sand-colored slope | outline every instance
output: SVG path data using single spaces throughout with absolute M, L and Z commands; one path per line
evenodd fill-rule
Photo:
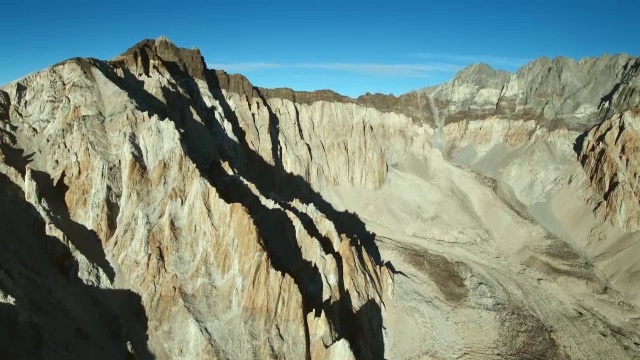
M 578 167 L 565 157 L 562 150 L 549 143 L 537 143 L 509 152 L 504 144 L 466 165 L 456 164 L 443 159 L 438 150 L 428 152 L 424 158 L 409 157 L 391 169 L 384 185 L 379 190 L 363 190 L 350 187 L 339 187 L 326 191 L 332 202 L 359 214 L 377 235 L 383 257 L 391 262 L 398 273 L 395 283 L 395 298 L 387 304 L 386 328 L 389 357 L 401 359 L 426 358 L 577 358 L 581 359 L 634 358 L 638 355 L 640 316 L 627 268 L 637 266 L 637 260 L 614 251 L 622 242 L 623 232 L 598 221 L 578 197 L 577 186 Z M 507 176 L 532 166 L 545 167 L 547 162 L 564 166 L 546 179 Z M 593 233 L 599 230 L 611 247 L 593 245 Z M 494 177 L 480 174 L 481 169 Z

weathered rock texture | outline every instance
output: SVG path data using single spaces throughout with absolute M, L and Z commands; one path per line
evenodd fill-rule
M 41 358 L 235 359 L 264 358 L 322 359 L 505 358 L 637 358 L 640 354 L 640 287 L 637 233 L 629 233 L 637 224 L 633 113 L 611 117 L 638 107 L 638 60 L 625 55 L 581 61 L 539 59 L 512 75 L 477 64 L 463 71 L 447 84 L 397 97 L 375 94 L 351 99 L 329 91 L 308 92 L 256 88 L 243 76 L 207 69 L 199 50 L 181 49 L 163 38 L 141 42 L 111 61 L 74 58 L 0 88 L 0 196 L 0 321 L 0 358 L 36 357 Z M 612 118 L 590 131 L 578 146 L 579 134 L 605 117 Z M 605 223 L 591 212 L 594 203 L 602 214 L 613 223 Z
M 283 137 L 290 135 L 281 130 L 314 131 L 294 124 L 277 124 L 296 120 L 294 112 L 279 114 L 261 97 L 243 98 L 247 113 L 232 110 L 220 87 L 220 74 L 205 69 L 199 52 L 179 49 L 164 39 L 140 43 L 111 62 L 74 58 L 2 88 L 3 170 L 6 196 L 27 198 L 17 212 L 10 201 L 4 201 L 5 222 L 17 217 L 26 225 L 15 230 L 25 239 L 3 236 L 3 255 L 17 259 L 2 263 L 1 290 L 10 301 L 4 306 L 23 329 L 11 334 L 50 357 L 115 358 L 128 352 L 139 358 L 308 358 L 382 358 L 384 349 L 382 317 L 384 298 L 390 294 L 392 273 L 381 261 L 372 236 L 355 215 L 334 210 L 308 183 L 312 181 L 348 181 L 376 185 L 385 176 L 379 153 L 349 154 L 338 139 L 308 135 L 320 148 L 317 167 L 311 167 L 310 154 L 288 152 Z M 21 352 L 20 343 L 5 337 L 10 354 Z M 60 298 L 46 309 L 37 305 L 41 297 Z M 109 315 L 120 307 L 132 314 L 124 319 Z M 376 167 L 369 170 L 354 165 L 368 161 Z M 122 301 L 101 293 L 122 292 Z M 72 310 L 79 301 L 87 301 L 86 309 Z M 362 125 L 344 124 L 345 128 L 363 131 Z M 344 162 L 327 162 L 329 156 L 340 157 Z M 354 139 L 366 147 L 367 136 Z M 64 344 L 79 336 L 73 348 Z M 57 326 L 69 315 L 66 328 Z M 116 309 L 99 308 L 101 301 Z M 27 246 L 40 248 L 41 256 Z M 29 221 L 39 221 L 32 231 Z M 134 301 L 136 306 L 127 306 L 124 301 Z M 49 257 L 52 265 L 40 264 Z M 314 124 L 308 116 L 305 125 Z
M 581 137 L 576 145 L 579 153 L 579 159 L 596 190 L 600 196 L 594 204 L 596 213 L 604 218 L 633 232 L 640 228 L 640 119 L 636 113 L 630 111 L 613 117 L 594 127 Z
M 495 116 L 523 119 L 532 119 L 543 125 L 550 127 L 568 127 L 572 129 L 581 130 L 600 122 L 609 115 L 636 107 L 640 104 L 640 97 L 638 93 L 640 64 L 640 59 L 624 55 L 610 56 L 606 55 L 598 58 L 587 58 L 577 61 L 567 58 L 541 58 L 526 65 L 513 74 L 494 70 L 483 64 L 473 65 L 460 72 L 448 83 L 438 86 L 421 90 L 434 99 L 442 114 L 446 117 L 446 123 L 467 119 L 477 119 Z

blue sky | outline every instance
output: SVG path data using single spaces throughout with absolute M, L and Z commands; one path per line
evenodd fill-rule
M 640 55 L 640 22 L 636 20 L 640 12 L 640 0 L 581 1 L 502 0 L 498 1 L 318 1 L 121 1 L 26 1 L 2 0 L 0 7 L 0 85 L 68 58 L 78 56 L 110 59 L 140 40 L 165 35 L 181 47 L 200 47 L 209 67 L 245 74 L 257 87 L 289 87 L 299 90 L 331 89 L 350 96 L 357 96 L 368 91 L 399 94 L 448 80 L 462 67 L 475 62 L 485 62 L 496 68 L 514 71 L 528 60 L 543 56 L 554 57 L 559 55 L 577 58 L 624 52 L 634 55 Z

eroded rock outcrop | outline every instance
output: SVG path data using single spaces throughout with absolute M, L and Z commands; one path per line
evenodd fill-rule
M 512 74 L 492 69 L 486 65 L 473 65 L 459 72 L 449 83 L 421 90 L 433 98 L 448 123 L 463 120 L 481 119 L 496 116 L 522 120 L 534 120 L 540 124 L 552 128 L 567 127 L 573 130 L 585 130 L 589 127 L 604 120 L 606 116 L 635 107 L 638 103 L 638 71 L 640 60 L 627 55 L 605 56 L 597 58 L 585 58 L 579 61 L 561 57 L 553 59 L 543 58 L 530 62 Z
M 577 146 L 579 159 L 597 192 L 600 196 L 594 203 L 595 212 L 600 216 L 631 231 L 640 230 L 640 213 L 639 180 L 640 161 L 638 154 L 640 147 L 640 118 L 633 112 L 626 112 L 621 115 L 615 116 L 594 127 L 581 137 Z
M 295 126 L 293 114 L 275 113 L 270 104 L 259 97 L 250 99 L 255 123 L 230 111 L 215 72 L 206 70 L 200 52 L 180 49 L 165 39 L 142 42 L 110 62 L 88 59 L 72 59 L 4 87 L 1 96 L 6 172 L 24 171 L 24 190 L 11 189 L 12 197 L 23 193 L 37 210 L 33 216 L 46 224 L 55 241 L 35 233 L 28 239 L 36 244 L 53 243 L 70 253 L 79 266 L 50 271 L 54 277 L 74 276 L 91 288 L 128 289 L 139 295 L 137 305 L 145 316 L 127 319 L 149 339 L 137 339 L 125 350 L 142 358 L 145 351 L 158 358 L 251 358 L 255 357 L 332 358 L 339 357 L 382 358 L 384 351 L 382 315 L 385 297 L 390 296 L 392 274 L 378 254 L 372 236 L 355 215 L 337 211 L 319 196 L 309 181 L 351 181 L 375 186 L 385 174 L 375 151 L 369 160 L 345 155 L 343 164 L 325 160 L 326 171 L 310 176 L 311 163 L 282 148 L 287 145 L 279 117 Z M 1 283 L 5 297 L 29 304 L 39 293 Z M 55 327 L 44 324 L 42 353 L 56 354 Z M 314 146 L 325 146 L 326 154 L 348 150 L 318 139 Z M 368 172 L 355 164 L 367 160 L 376 166 Z M 33 311 L 34 322 L 41 324 L 47 316 Z M 98 334 L 87 333 L 87 342 L 97 341 Z M 84 357 L 82 353 L 70 348 L 69 353 Z M 16 269 L 4 270 L 16 277 Z
M 0 209 L 0 316 L 13 330 L 0 329 L 0 357 L 89 358 L 187 359 L 306 358 L 318 359 L 447 358 L 635 358 L 639 353 L 637 260 L 618 250 L 637 248 L 639 238 L 624 231 L 637 227 L 634 116 L 631 112 L 605 122 L 590 131 L 579 149 L 585 177 L 572 147 L 579 134 L 610 112 L 631 109 L 638 104 L 638 60 L 624 55 L 579 61 L 540 59 L 511 74 L 474 64 L 446 84 L 400 96 L 366 94 L 355 100 L 330 91 L 305 92 L 254 87 L 245 77 L 207 68 L 199 50 L 182 49 L 162 38 L 142 41 L 111 61 L 74 58 L 0 88 L 0 178 L 3 200 Z M 598 212 L 615 224 L 600 223 L 583 202 L 601 196 Z

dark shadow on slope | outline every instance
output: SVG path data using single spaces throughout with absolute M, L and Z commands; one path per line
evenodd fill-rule
M 215 117 L 214 110 L 206 105 L 194 80 L 175 63 L 163 63 L 189 96 L 182 95 L 179 89 L 162 88 L 165 104 L 144 90 L 144 84 L 132 76 L 127 68 L 120 68 L 128 79 L 127 86 L 121 86 L 136 102 L 141 110 L 160 116 L 167 113 L 180 133 L 183 146 L 201 173 L 227 203 L 240 203 L 247 209 L 259 233 L 261 244 L 275 269 L 288 274 L 294 279 L 302 296 L 307 346 L 307 357 L 310 357 L 308 327 L 305 315 L 312 311 L 317 317 L 324 310 L 337 334 L 337 340 L 344 338 L 349 341 L 358 359 L 383 359 L 384 345 L 381 339 L 382 319 L 380 308 L 372 301 L 355 313 L 344 285 L 342 257 L 334 250 L 330 240 L 321 234 L 310 217 L 288 203 L 297 198 L 303 203 L 312 203 L 334 224 L 338 233 L 346 235 L 352 242 L 360 261 L 364 264 L 366 253 L 370 254 L 375 264 L 383 265 L 374 240 L 374 235 L 366 230 L 364 223 L 354 214 L 338 211 L 311 188 L 304 178 L 286 172 L 283 168 L 279 151 L 274 149 L 275 166 L 268 163 L 247 145 L 245 135 L 236 116 L 224 98 L 214 75 L 207 78 L 210 89 L 222 106 L 225 115 L 230 122 L 237 142 L 227 134 Z M 299 219 L 307 232 L 318 240 L 323 251 L 334 258 L 338 266 L 340 299 L 331 304 L 322 301 L 322 279 L 317 267 L 303 258 L 296 237 L 294 225 L 283 210 L 270 208 L 264 205 L 239 176 L 253 183 L 260 193 L 279 204 L 284 209 L 290 211 Z M 271 145 L 276 146 L 279 133 L 277 117 L 264 101 L 261 105 L 268 108 L 270 116 L 269 132 L 274 140 Z M 109 78 L 117 77 L 108 64 L 97 64 L 98 68 Z M 203 133 L 210 135 L 208 144 L 195 143 L 194 138 L 203 140 Z M 234 170 L 230 176 L 222 167 L 224 161 Z M 196 110 L 199 121 L 193 117 L 190 106 Z M 119 77 L 114 83 L 122 83 Z
M 274 269 L 290 275 L 294 280 L 301 294 L 303 303 L 302 316 L 305 323 L 306 348 L 309 352 L 309 331 L 306 322 L 306 314 L 314 310 L 320 311 L 322 304 L 322 292 L 323 286 L 320 272 L 314 264 L 303 258 L 301 250 L 298 244 L 295 229 L 286 213 L 280 209 L 270 209 L 262 204 L 259 198 L 237 177 L 227 175 L 220 166 L 214 162 L 212 171 L 211 183 L 227 203 L 240 203 L 247 209 L 257 229 L 263 250 L 268 254 L 270 262 Z M 311 355 L 307 353 L 307 359 Z
M 640 74 L 640 62 L 636 59 L 625 64 L 622 70 L 622 76 L 619 82 L 613 86 L 610 92 L 601 97 L 599 105 L 598 104 L 599 116 L 598 123 L 607 120 L 608 118 L 616 113 L 621 113 L 630 109 L 630 104 L 628 94 L 632 94 L 638 89 L 633 89 L 633 85 L 629 88 L 631 81 Z M 617 100 L 616 104 L 613 100 Z
M 584 142 L 589 131 L 590 130 L 588 130 L 578 136 L 575 141 L 573 145 L 573 149 L 576 154 L 576 155 L 580 155 L 582 150 L 583 150 Z
M 32 161 L 33 154 L 27 155 L 24 154 L 24 150 L 15 148 L 17 142 L 17 138 L 14 134 L 18 127 L 10 123 L 9 118 L 10 99 L 7 93 L 0 91 L 0 118 L 0 122 L 2 123 L 2 127 L 0 127 L 0 152 L 4 158 L 3 162 L 18 170 L 23 177 L 25 174 L 25 169 L 27 164 Z
M 396 269 L 391 262 L 386 262 L 385 264 L 387 268 L 391 271 L 392 274 L 397 275 L 401 275 L 405 277 L 406 278 L 410 278 L 407 274 L 402 271 Z
M 32 178 L 36 182 L 40 196 L 45 200 L 51 211 L 50 216 L 54 225 L 64 232 L 68 239 L 87 259 L 101 268 L 112 283 L 115 278 L 115 271 L 108 261 L 100 240 L 95 231 L 88 229 L 83 225 L 72 220 L 65 202 L 65 194 L 68 188 L 61 180 L 54 186 L 52 178 L 47 173 L 35 170 L 31 170 Z M 0 142 L 0 152 L 4 157 L 5 163 L 16 170 L 24 177 L 26 173 L 26 167 L 31 161 L 32 154 L 25 156 L 23 150 L 14 148 Z
M 154 359 L 147 347 L 147 319 L 139 296 L 127 290 L 114 290 L 102 289 L 86 285 L 78 277 L 78 265 L 68 248 L 57 239 L 46 234 L 44 222 L 34 207 L 24 199 L 22 189 L 10 181 L 6 175 L 0 173 L 0 291 L 11 296 L 16 304 L 0 304 L 0 358 L 5 359 L 61 359 L 108 359 L 123 358 L 149 360 Z
M 53 180 L 48 173 L 31 169 L 31 174 L 38 187 L 39 194 L 47 203 L 51 211 L 51 220 L 67 237 L 70 242 L 91 262 L 100 267 L 105 273 L 112 283 L 115 278 L 115 271 L 107 259 L 100 239 L 96 232 L 87 228 L 83 225 L 72 220 L 67 206 L 65 200 L 65 194 L 68 188 L 63 181 L 59 181 L 54 185 Z
M 269 132 L 271 136 L 272 154 L 274 161 L 274 165 L 268 163 L 246 143 L 246 135 L 240 124 L 239 120 L 233 111 L 223 95 L 215 72 L 209 71 L 207 75 L 207 81 L 210 90 L 222 107 L 226 118 L 231 122 L 234 133 L 239 142 L 232 142 L 245 156 L 250 167 L 260 171 L 249 171 L 245 169 L 236 169 L 240 175 L 255 184 L 263 194 L 276 193 L 283 202 L 289 202 L 296 198 L 305 203 L 311 203 L 331 221 L 333 222 L 339 234 L 344 234 L 354 241 L 354 246 L 364 246 L 369 254 L 375 260 L 377 264 L 382 265 L 380 254 L 375 242 L 375 236 L 367 230 L 365 224 L 356 214 L 345 211 L 338 211 L 310 186 L 303 177 L 289 173 L 283 168 L 279 142 L 279 119 L 272 110 L 265 99 L 258 90 L 254 88 L 254 93 L 262 100 L 262 104 L 267 110 L 269 114 Z M 204 117 L 211 118 L 212 114 Z
M 339 331 L 348 341 L 357 359 L 384 359 L 384 353 L 383 321 L 379 305 L 374 300 L 369 300 L 364 304 L 355 312 L 352 311 L 349 299 L 348 293 L 345 301 L 347 306 L 331 307 L 325 311 L 332 324 L 338 324 L 343 327 Z M 340 319 L 339 323 L 334 320 Z
M 338 252 L 334 251 L 330 240 L 321 234 L 309 216 L 284 202 L 279 203 L 283 208 L 294 213 L 308 233 L 319 241 L 324 252 L 334 257 L 338 268 L 338 282 L 340 297 L 338 301 L 331 303 L 322 301 L 322 276 L 316 266 L 304 259 L 296 238 L 295 229 L 285 211 L 277 208 L 271 209 L 263 205 L 260 200 L 239 177 L 228 175 L 217 162 L 213 162 L 210 171 L 210 181 L 224 200 L 230 203 L 240 203 L 247 209 L 258 231 L 262 247 L 268 255 L 274 269 L 289 274 L 294 280 L 300 292 L 303 302 L 302 316 L 305 322 L 305 337 L 308 359 L 310 346 L 308 323 L 306 325 L 306 315 L 313 311 L 315 316 L 319 316 L 323 310 L 338 335 L 336 341 L 345 338 L 350 342 L 357 359 L 381 359 L 384 353 L 383 342 L 376 344 L 368 344 L 369 340 L 378 338 L 371 336 L 377 332 L 360 333 L 351 325 L 357 319 L 363 324 L 381 317 L 380 308 L 377 314 L 370 314 L 369 320 L 358 317 L 354 314 L 348 293 L 345 289 L 342 257 Z M 381 351 L 371 356 L 364 350 L 377 351 L 382 346 Z M 377 328 L 381 334 L 381 328 L 370 324 L 369 328 Z
M 3 326 L 0 326 L 0 358 L 8 360 L 19 359 L 37 359 L 44 358 L 42 351 L 43 346 L 42 341 L 42 335 L 38 332 L 34 323 L 29 321 L 28 317 L 21 313 L 16 306 L 9 303 L 0 303 L 0 322 Z
M 15 169 L 23 176 L 25 175 L 25 171 L 26 167 L 33 159 L 34 153 L 29 154 L 25 154 L 24 150 L 11 147 L 5 144 L 0 143 L 0 151 L 4 156 L 4 163 Z
M 610 92 L 605 95 L 601 97 L 600 102 L 598 106 L 600 112 L 600 116 L 599 123 L 605 120 L 616 111 L 614 107 L 613 101 L 616 94 L 620 89 L 621 85 L 623 85 L 623 82 L 619 82 L 614 85 Z

